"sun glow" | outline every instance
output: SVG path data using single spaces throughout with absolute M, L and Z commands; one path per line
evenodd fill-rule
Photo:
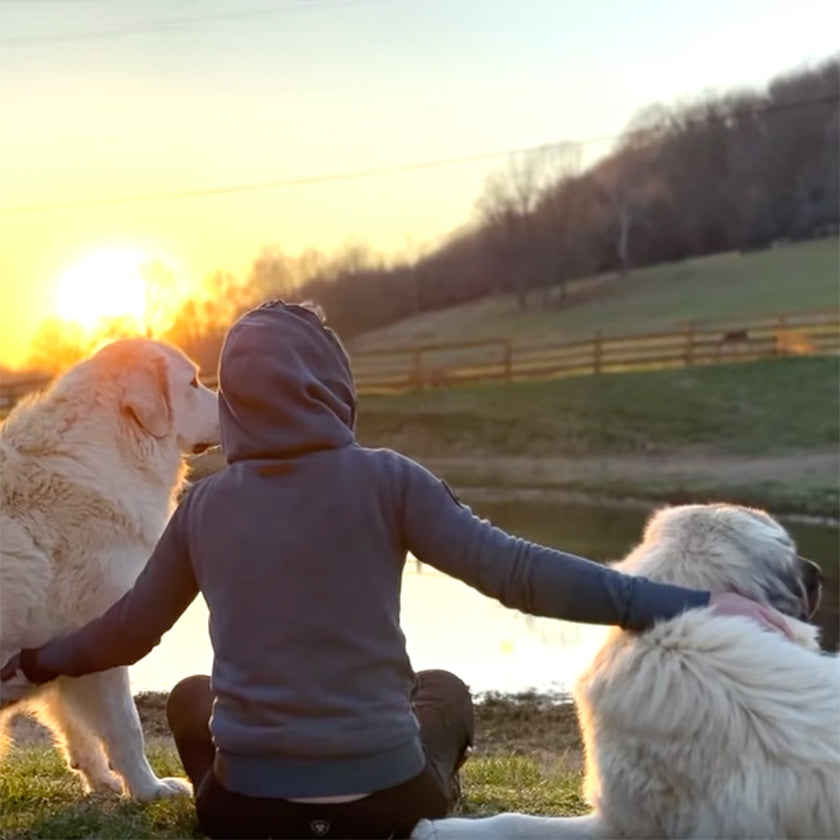
M 138 327 L 143 328 L 147 310 L 147 284 L 142 271 L 145 260 L 143 253 L 127 248 L 110 248 L 97 251 L 63 273 L 59 279 L 55 297 L 56 313 L 64 320 L 77 322 L 86 328 L 92 328 L 103 319 L 127 317 L 136 321 Z

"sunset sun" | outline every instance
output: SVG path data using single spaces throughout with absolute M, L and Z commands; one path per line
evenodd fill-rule
M 143 323 L 146 310 L 146 283 L 142 275 L 143 254 L 128 248 L 109 248 L 97 251 L 65 271 L 59 279 L 55 297 L 57 314 L 64 320 L 77 322 L 87 328 L 94 327 L 101 318 L 130 317 L 139 325 Z

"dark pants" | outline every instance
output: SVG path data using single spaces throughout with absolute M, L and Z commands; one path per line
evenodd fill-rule
M 282 799 L 251 797 L 227 790 L 217 779 L 212 768 L 215 751 L 208 726 L 213 698 L 208 676 L 193 676 L 181 681 L 171 692 L 167 704 L 167 716 L 182 763 L 196 791 L 196 808 L 201 829 L 211 838 L 364 838 L 408 837 L 417 820 L 444 817 L 460 796 L 458 769 L 463 762 L 473 738 L 473 710 L 468 688 L 459 678 L 442 669 L 418 672 L 418 684 L 412 700 L 427 763 L 419 775 L 399 785 L 372 793 L 362 799 L 340 804 L 300 803 Z

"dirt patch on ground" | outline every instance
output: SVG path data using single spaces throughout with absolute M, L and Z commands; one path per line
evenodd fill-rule
M 172 738 L 167 722 L 165 709 L 167 694 L 159 692 L 142 692 L 135 697 L 135 704 L 138 710 L 145 737 L 149 739 L 156 738 Z M 49 744 L 52 739 L 50 732 L 31 715 L 26 713 L 21 713 L 12 718 L 10 726 L 10 734 L 15 744 L 20 747 Z
M 610 455 L 584 458 L 500 456 L 466 457 L 434 457 L 423 459 L 423 463 L 474 502 L 511 500 L 556 503 L 597 500 L 646 507 L 662 502 L 683 503 L 716 499 L 761 507 L 781 515 L 792 515 L 837 526 L 840 516 L 840 452 L 836 448 L 792 454 L 751 456 L 733 456 L 695 452 L 683 452 L 678 454 Z
M 527 693 L 519 695 L 487 695 L 475 704 L 476 738 L 473 752 L 477 755 L 511 754 L 528 756 L 548 765 L 561 760 L 568 771 L 580 770 L 584 765 L 580 730 L 574 704 L 568 699 L 558 702 L 557 698 Z

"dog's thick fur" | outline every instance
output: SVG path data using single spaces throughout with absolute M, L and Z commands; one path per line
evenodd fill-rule
M 717 592 L 735 591 L 787 613 L 796 636 L 796 643 L 748 618 L 716 615 L 707 609 L 689 611 L 640 635 L 613 629 L 574 690 L 587 760 L 585 794 L 594 812 L 583 818 L 548 818 L 508 813 L 485 819 L 451 819 L 420 822 L 412 836 L 416 838 L 767 838 L 840 838 L 840 669 L 837 658 L 819 653 L 815 628 L 798 620 L 812 613 L 819 594 L 819 579 L 812 564 L 801 561 L 787 532 L 764 512 L 728 505 L 690 505 L 661 510 L 649 521 L 642 543 L 617 567 L 628 573 Z
M 5 662 L 22 648 L 35 647 L 80 627 L 102 613 L 128 590 L 145 564 L 172 511 L 185 474 L 184 455 L 219 442 L 217 396 L 198 382 L 194 363 L 169 345 L 142 339 L 113 342 L 60 377 L 47 392 L 27 399 L 15 407 L 0 430 L 0 661 Z M 71 768 L 79 771 L 87 790 L 113 789 L 142 800 L 190 791 L 181 780 L 156 778 L 144 756 L 142 734 L 125 667 L 75 679 L 61 677 L 18 700 L 11 682 L 0 688 L 3 711 L 3 726 L 16 711 L 31 711 L 54 732 Z

